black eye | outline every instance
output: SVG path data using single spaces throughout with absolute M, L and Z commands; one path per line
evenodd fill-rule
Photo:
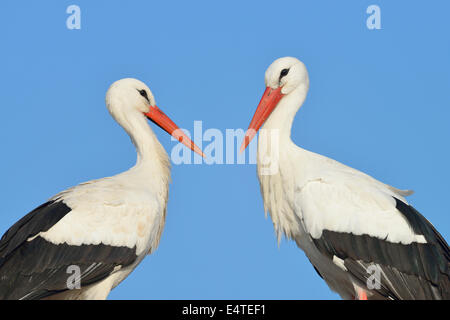
M 143 96 L 148 102 L 149 100 L 146 90 L 142 89 L 143 90 L 138 90 L 141 96 Z
M 289 73 L 289 69 L 283 69 L 280 74 L 279 80 L 280 80 Z

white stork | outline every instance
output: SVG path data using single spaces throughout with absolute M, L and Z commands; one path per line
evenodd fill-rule
M 270 212 L 274 227 L 279 239 L 281 234 L 294 240 L 304 252 L 318 273 L 332 290 L 345 299 L 450 299 L 449 265 L 450 255 L 448 244 L 428 220 L 406 202 L 405 198 L 411 191 L 400 190 L 385 184 L 361 172 L 326 157 L 303 149 L 295 145 L 290 138 L 291 128 L 294 116 L 305 100 L 309 86 L 309 78 L 305 65 L 296 58 L 286 57 L 275 60 L 265 72 L 266 89 L 250 124 L 241 148 L 242 152 L 262 125 L 263 130 L 258 139 L 257 169 L 265 210 Z
M 157 248 L 164 227 L 170 175 L 170 163 L 167 154 L 146 121 L 148 118 L 194 151 L 203 156 L 199 148 L 157 107 L 150 89 L 141 81 L 134 79 L 123 79 L 112 84 L 106 95 L 106 105 L 111 115 L 127 132 L 137 150 L 137 164 L 129 170 L 114 176 L 84 183 L 57 194 L 47 202 L 30 212 L 11 227 L 0 240 L 0 299 L 106 299 L 110 291 L 129 275 L 145 256 Z

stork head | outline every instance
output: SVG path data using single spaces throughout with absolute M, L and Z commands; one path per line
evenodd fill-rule
M 275 90 L 279 89 L 282 95 L 287 95 L 298 87 L 302 85 L 309 86 L 309 79 L 307 70 L 304 64 L 299 60 L 293 57 L 284 57 L 276 60 L 269 66 L 265 73 L 265 81 L 266 87 L 269 87 Z
M 136 79 L 130 78 L 124 78 L 113 83 L 107 92 L 106 99 L 108 110 L 114 115 L 120 112 L 146 113 L 149 112 L 151 106 L 155 106 L 156 104 L 154 97 L 152 93 L 146 84 Z
M 257 108 L 247 131 L 241 147 L 241 152 L 245 149 L 263 124 L 269 117 L 272 112 L 277 106 L 282 98 L 299 89 L 309 89 L 309 79 L 307 70 L 304 64 L 299 60 L 293 57 L 284 57 L 276 60 L 269 66 L 265 73 L 265 79 L 266 89 Z
M 134 124 L 129 120 L 136 116 L 146 117 L 175 138 L 195 152 L 204 157 L 202 152 L 176 124 L 156 106 L 154 97 L 150 89 L 142 82 L 136 79 L 130 78 L 126 78 L 117 81 L 112 84 L 108 90 L 106 96 L 106 105 L 111 115 L 123 126 L 126 121 L 129 127 Z

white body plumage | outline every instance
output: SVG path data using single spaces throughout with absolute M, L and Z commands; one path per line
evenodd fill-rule
M 290 138 L 292 124 L 296 113 L 305 100 L 310 85 L 305 65 L 295 58 L 288 57 L 275 60 L 266 71 L 265 80 L 267 88 L 251 122 L 241 149 L 245 148 L 261 126 L 262 131 L 258 139 L 257 169 L 265 210 L 270 213 L 279 242 L 282 235 L 294 240 L 305 253 L 319 274 L 327 283 L 331 289 L 347 299 L 441 299 L 449 296 L 449 249 L 444 239 L 425 218 L 407 203 L 404 197 L 413 193 L 408 190 L 400 190 L 385 184 L 365 174 L 326 157 L 303 149 L 295 145 Z M 380 269 L 381 288 L 368 289 L 366 283 L 370 276 L 371 265 Z
M 141 81 L 134 79 L 122 79 L 111 85 L 106 96 L 107 108 L 115 120 L 123 127 L 130 137 L 137 150 L 137 164 L 129 170 L 111 177 L 86 182 L 58 194 L 20 220 L 8 230 L 0 242 L 0 299 L 105 299 L 111 290 L 121 282 L 142 260 L 145 256 L 157 248 L 164 227 L 170 175 L 170 163 L 167 154 L 157 139 L 147 122 L 147 117 L 196 152 L 201 152 L 156 105 L 150 89 Z M 66 271 L 73 266 L 78 267 L 80 271 L 78 286 L 71 287 L 66 283 L 70 275 Z

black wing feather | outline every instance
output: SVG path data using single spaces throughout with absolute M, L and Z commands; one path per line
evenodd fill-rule
M 450 261 L 449 247 L 445 240 L 437 231 L 428 220 L 412 207 L 395 198 L 397 204 L 397 208 L 405 217 L 415 233 L 423 235 L 428 243 L 421 243 L 413 242 L 407 245 L 399 243 L 394 243 L 366 235 L 355 235 L 351 233 L 337 232 L 326 230 L 322 232 L 321 238 L 313 240 L 318 249 L 331 259 L 335 255 L 344 261 L 345 266 L 354 279 L 359 280 L 361 286 L 366 288 L 367 279 L 372 275 L 367 271 L 369 266 L 376 264 L 381 268 L 381 289 L 368 290 L 373 294 L 372 298 L 379 299 L 450 299 L 450 275 L 449 271 Z
M 68 280 L 72 273 L 68 272 L 68 267 L 74 265 L 80 267 L 81 277 L 81 287 L 92 284 L 105 278 L 113 271 L 116 266 L 127 266 L 133 263 L 137 258 L 135 248 L 121 247 L 100 244 L 96 245 L 84 244 L 79 246 L 64 244 L 54 244 L 39 236 L 30 241 L 26 241 L 31 237 L 35 236 L 40 232 L 46 231 L 72 210 L 61 201 L 52 201 L 44 204 L 31 212 L 17 222 L 5 233 L 0 241 L 0 299 L 41 299 L 68 290 Z
M 40 232 L 46 231 L 58 222 L 62 218 L 72 209 L 60 201 L 50 201 L 43 204 L 26 215 L 17 222 L 10 228 L 7 230 L 0 240 L 0 267 L 2 264 L 4 259 L 27 239 L 36 235 Z

